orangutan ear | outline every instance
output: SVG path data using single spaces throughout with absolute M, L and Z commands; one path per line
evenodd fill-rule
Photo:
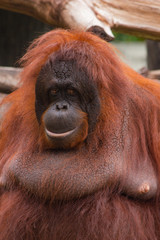
M 114 38 L 107 34 L 103 28 L 99 26 L 98 26 L 94 25 L 96 26 L 92 26 L 86 30 L 88 31 L 86 32 L 90 32 L 104 40 L 108 42 L 112 41 L 113 39 L 114 41 Z

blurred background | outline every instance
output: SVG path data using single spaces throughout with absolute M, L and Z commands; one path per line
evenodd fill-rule
M 19 67 L 17 62 L 25 53 L 27 48 L 34 39 L 40 35 L 52 29 L 52 26 L 37 20 L 32 17 L 18 13 L 0 9 L 0 66 L 6 66 Z M 120 56 L 124 62 L 125 62 L 137 71 L 144 67 L 150 70 L 160 69 L 160 44 L 158 41 L 148 40 L 131 35 L 121 33 L 113 31 L 115 38 L 115 40 L 111 43 L 116 46 L 121 53 Z
M 120 53 L 119 55 L 121 59 L 135 70 L 138 71 L 142 68 L 145 67 L 147 68 L 147 45 L 146 41 L 142 38 L 138 38 L 138 37 L 132 35 L 124 34 L 116 32 L 113 32 L 115 36 L 115 40 L 112 42 L 115 47 L 120 51 Z

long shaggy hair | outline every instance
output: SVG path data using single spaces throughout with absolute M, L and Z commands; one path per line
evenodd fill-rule
M 40 133 L 40 128 L 35 115 L 35 86 L 38 75 L 42 67 L 52 53 L 59 51 L 70 59 L 76 58 L 77 62 L 88 71 L 98 89 L 101 103 L 101 108 L 95 129 L 88 137 L 84 145 L 77 150 L 72 152 L 84 166 L 83 158 L 92 160 L 96 167 L 102 159 L 107 162 L 112 151 L 118 156 L 123 149 L 124 164 L 122 168 L 122 178 L 118 185 L 115 177 L 110 185 L 98 190 L 96 193 L 66 201 L 60 200 L 48 199 L 43 191 L 40 198 L 24 189 L 15 186 L 15 179 L 5 189 L 2 180 L 0 203 L 0 240 L 30 240 L 34 239 L 39 240 L 105 240 L 160 240 L 159 176 L 160 170 L 160 83 L 142 77 L 119 60 L 112 46 L 91 33 L 56 30 L 44 35 L 34 41 L 21 61 L 24 70 L 21 75 L 21 87 L 5 98 L 2 104 L 9 104 L 9 109 L 5 115 L 2 123 L 0 145 L 0 176 L 3 175 L 3 168 L 9 165 L 15 155 L 26 153 L 31 159 L 33 154 L 43 154 L 43 138 Z M 143 167 L 154 168 L 158 184 L 158 188 L 153 199 L 145 200 L 137 198 L 130 198 L 127 194 L 123 194 L 122 190 L 129 175 L 136 175 Z

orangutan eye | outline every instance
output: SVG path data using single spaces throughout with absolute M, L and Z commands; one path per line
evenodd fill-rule
M 58 89 L 51 89 L 50 92 L 51 95 L 53 96 L 57 94 L 58 93 Z
M 72 96 L 75 95 L 75 91 L 72 89 L 67 89 L 67 94 Z

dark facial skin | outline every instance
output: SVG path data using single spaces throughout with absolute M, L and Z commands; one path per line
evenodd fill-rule
M 71 148 L 76 145 L 85 140 L 88 134 L 88 130 L 90 133 L 94 128 L 100 109 L 100 104 L 98 96 L 96 89 L 84 68 L 79 67 L 74 59 L 68 60 L 60 59 L 56 59 L 51 57 L 42 68 L 37 80 L 36 89 L 36 102 L 35 106 L 37 119 L 39 123 L 44 125 L 44 129 L 47 140 L 51 143 L 51 148 Z

